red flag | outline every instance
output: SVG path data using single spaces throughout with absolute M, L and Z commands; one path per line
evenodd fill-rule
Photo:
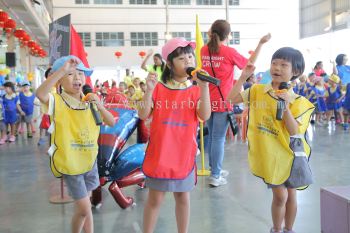
M 79 35 L 76 31 L 72 25 L 70 27 L 71 31 L 70 36 L 70 55 L 73 55 L 77 57 L 82 61 L 85 66 L 85 67 L 89 68 L 90 67 L 86 57 L 86 52 L 85 52 L 83 43 Z M 91 88 L 92 86 L 92 85 L 90 77 L 86 77 L 86 84 L 90 85 Z

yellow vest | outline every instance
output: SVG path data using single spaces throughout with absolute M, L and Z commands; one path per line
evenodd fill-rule
M 76 175 L 85 173 L 91 170 L 96 160 L 98 150 L 98 146 L 97 142 L 100 128 L 95 124 L 93 116 L 89 108 L 76 110 L 70 108 L 60 95 L 54 93 L 54 111 L 51 120 L 54 124 L 54 130 L 51 136 L 51 143 L 56 147 L 50 159 L 51 170 L 56 177 L 60 177 L 64 174 L 71 175 Z
M 277 102 L 279 101 L 268 92 L 265 92 L 265 85 L 257 84 L 250 87 L 249 98 L 249 111 L 248 130 L 247 134 L 248 140 L 248 158 L 251 171 L 254 175 L 263 179 L 266 183 L 276 185 L 282 184 L 289 178 L 294 158 L 294 152 L 289 148 L 290 140 L 290 135 L 283 121 L 276 120 Z M 290 104 L 290 109 L 292 114 L 299 124 L 298 134 L 303 135 L 302 139 L 304 144 L 305 152 L 309 157 L 311 150 L 305 138 L 306 131 L 308 127 L 311 115 L 314 109 L 314 105 L 309 102 L 306 98 L 296 95 L 294 102 Z

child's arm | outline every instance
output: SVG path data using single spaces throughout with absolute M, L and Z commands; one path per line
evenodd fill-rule
M 243 99 L 241 95 L 240 94 L 242 90 L 243 85 L 245 82 L 255 70 L 255 66 L 249 62 L 248 63 L 244 69 L 243 70 L 240 77 L 235 84 L 231 90 L 227 98 L 227 101 L 232 102 L 230 103 L 235 104 L 243 102 Z
M 36 95 L 41 102 L 45 104 L 48 104 L 49 100 L 49 94 L 51 90 L 56 84 L 59 80 L 75 70 L 78 63 L 78 61 L 74 59 L 67 60 L 63 67 L 55 72 L 46 79 L 38 88 L 36 92 Z
M 333 66 L 333 74 L 338 75 L 338 70 L 337 70 L 335 61 L 331 61 L 331 62 Z
M 209 95 L 209 83 L 207 82 L 202 81 L 198 79 L 197 80 L 196 74 L 193 78 L 195 79 L 198 84 L 198 85 L 200 88 L 201 92 L 199 105 L 197 111 L 198 116 L 201 120 L 205 121 L 208 120 L 211 114 L 210 93 Z
M 336 101 L 336 103 L 340 103 L 345 97 L 345 94 L 347 93 L 342 92 L 340 87 L 338 87 L 339 89 L 339 93 L 340 91 L 341 95 Z
M 235 104 L 243 102 L 243 99 L 241 95 L 239 95 L 242 89 L 243 85 L 251 74 L 254 72 L 255 68 L 253 64 L 254 64 L 261 50 L 262 45 L 269 41 L 271 39 L 271 35 L 269 32 L 268 34 L 262 37 L 259 42 L 254 52 L 250 57 L 248 62 L 241 75 L 239 79 L 231 90 L 227 98 L 228 101 L 231 101 L 232 104 Z
M 22 116 L 25 116 L 25 113 L 22 109 L 19 103 L 16 104 L 17 109 Z
M 271 35 L 269 32 L 268 34 L 262 37 L 259 42 L 255 50 L 254 49 L 254 53 L 251 55 L 249 59 L 250 63 L 254 64 L 257 58 L 260 53 L 262 45 L 269 41 L 271 39 Z
M 146 91 L 141 101 L 138 102 L 138 114 L 140 119 L 142 120 L 146 120 L 149 116 L 151 114 L 153 102 L 152 97 L 154 89 L 157 83 L 157 75 L 152 73 L 149 73 L 147 78 L 146 79 L 146 84 L 147 86 Z
M 147 68 L 146 64 L 148 60 L 152 55 L 153 54 L 153 50 L 151 49 L 150 49 L 147 54 L 141 65 L 141 68 L 146 71 L 148 71 Z
M 87 102 L 91 102 L 96 104 L 96 106 L 100 113 L 102 117 L 104 123 L 109 126 L 111 127 L 114 126 L 115 121 L 113 115 L 106 109 L 101 101 L 98 96 L 94 93 L 90 93 L 86 96 L 85 97 Z
M 288 92 L 284 92 L 280 93 L 276 93 L 276 96 L 284 100 L 286 105 L 286 108 L 283 115 L 283 121 L 288 131 L 290 136 L 293 136 L 298 134 L 298 123 L 292 114 L 289 108 L 290 100 L 290 96 Z

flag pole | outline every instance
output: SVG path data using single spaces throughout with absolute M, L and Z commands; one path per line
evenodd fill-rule
M 204 143 L 204 137 L 203 132 L 204 126 L 203 122 L 200 122 L 200 141 L 201 161 L 201 169 L 197 170 L 197 175 L 200 176 L 208 176 L 210 175 L 210 171 L 205 169 L 205 162 Z M 198 15 L 196 15 L 196 58 L 197 68 L 202 68 L 201 56 L 200 51 L 204 44 L 203 40 L 199 26 L 198 17 Z

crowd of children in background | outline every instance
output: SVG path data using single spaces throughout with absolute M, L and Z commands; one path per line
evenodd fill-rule
M 327 126 L 333 122 L 342 126 L 344 130 L 349 130 L 350 102 L 350 83 L 344 85 L 338 74 L 335 63 L 333 63 L 333 70 L 331 75 L 327 75 L 323 68 L 323 63 L 319 60 L 309 75 L 301 75 L 298 80 L 292 82 L 294 92 L 309 99 L 315 106 L 316 110 L 312 119 L 311 123 L 317 126 Z M 30 83 L 26 81 L 16 86 L 13 82 L 6 81 L 3 86 L 5 94 L 0 96 L 0 145 L 10 142 L 14 142 L 18 133 L 21 135 L 26 127 L 27 137 L 30 139 L 35 131 L 33 116 L 34 105 L 39 105 L 34 93 L 31 92 Z M 108 81 L 101 83 L 97 79 L 94 86 L 94 92 L 106 103 L 110 103 L 123 104 L 127 107 L 136 108 L 137 102 L 141 100 L 146 90 L 146 85 L 144 80 L 138 77 L 134 77 L 133 72 L 126 68 L 126 74 L 123 80 L 117 84 L 113 79 L 110 86 Z M 42 145 L 46 142 L 46 138 L 44 129 L 48 129 L 49 119 L 45 116 L 40 115 L 42 121 L 40 125 L 41 131 L 38 145 Z M 257 80 L 253 74 L 244 85 L 245 89 L 251 87 Z
M 129 75 L 129 69 L 126 70 L 126 75 L 123 80 L 119 83 L 117 88 L 117 84 L 113 79 L 110 86 L 108 81 L 103 82 L 102 85 L 97 79 L 94 87 L 94 92 L 107 104 L 111 103 L 116 104 L 123 104 L 127 107 L 135 108 L 138 101 L 142 100 L 144 94 L 146 89 L 145 81 L 138 77 L 134 77 Z
M 344 84 L 338 75 L 334 63 L 333 66 L 333 71 L 331 75 L 327 75 L 323 68 L 322 62 L 317 62 L 313 72 L 309 73 L 308 76 L 303 75 L 299 78 L 299 82 L 294 83 L 294 92 L 307 98 L 314 104 L 316 108 L 313 119 L 311 121 L 312 124 L 316 124 L 318 126 L 328 126 L 332 121 L 330 120 L 334 119 L 336 124 L 341 124 L 344 130 L 349 130 L 350 97 L 350 84 Z
M 8 142 L 15 142 L 17 137 L 18 133 L 22 134 L 24 131 L 24 124 L 26 124 L 27 136 L 28 138 L 32 138 L 35 131 L 35 128 L 33 124 L 33 119 L 34 105 L 39 105 L 39 101 L 35 99 L 35 94 L 31 92 L 30 87 L 30 83 L 26 81 L 16 86 L 13 82 L 7 81 L 3 85 L 4 94 L 0 96 L 0 128 L 1 132 L 0 145 L 2 145 Z

